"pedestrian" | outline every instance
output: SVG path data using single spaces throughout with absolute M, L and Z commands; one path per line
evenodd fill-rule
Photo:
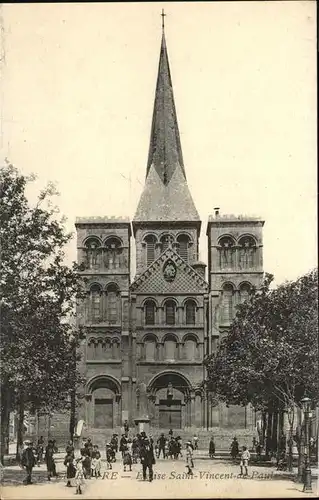
M 198 450 L 198 436 L 195 434 L 193 439 L 194 443 L 194 450 Z
M 250 458 L 250 454 L 246 446 L 243 446 L 243 450 L 241 455 L 240 470 L 240 475 L 247 477 L 248 475 L 248 463 Z M 243 474 L 243 470 L 245 470 L 245 474 Z
M 112 445 L 115 452 L 116 454 L 118 451 L 118 434 L 114 433 L 111 441 L 111 445 Z
M 169 455 L 169 442 L 167 438 L 165 441 L 165 449 L 164 458 L 167 459 L 168 459 Z
M 69 440 L 68 444 L 67 445 L 65 450 L 67 455 L 72 455 L 74 459 L 74 446 L 72 440 Z
M 125 420 L 124 425 L 124 433 L 127 437 L 129 433 L 129 425 L 127 420 Z
M 26 472 L 26 477 L 23 484 L 27 485 L 32 484 L 32 472 L 33 468 L 36 464 L 36 458 L 33 451 L 33 443 L 30 441 L 25 441 L 26 447 L 22 453 L 21 462 L 21 466 L 25 468 Z
M 127 439 L 125 434 L 122 434 L 122 436 L 120 440 L 120 443 L 119 450 L 122 454 L 122 459 L 124 456 L 124 450 L 126 446 L 127 442 Z
M 161 433 L 161 434 L 157 441 L 158 449 L 158 454 L 157 458 L 160 458 L 161 451 L 163 455 L 163 458 L 165 458 L 165 446 L 166 440 L 164 434 L 165 433 Z
M 106 447 L 106 452 L 107 470 L 112 469 L 112 464 L 115 453 L 110 443 L 109 445 L 107 442 Z
M 97 477 L 95 478 L 101 477 L 101 454 L 98 448 L 98 445 L 93 445 L 93 450 L 91 456 L 91 473 L 92 477 Z
M 182 452 L 182 440 L 180 436 L 177 436 L 176 439 L 177 447 L 179 455 L 182 458 L 183 457 Z
M 37 461 L 39 467 L 42 461 L 43 461 L 44 445 L 44 440 L 42 435 L 38 440 L 37 445 Z
M 150 442 L 148 438 L 145 438 L 143 441 L 142 447 L 140 452 L 141 456 L 141 460 L 143 473 L 143 480 L 146 480 L 146 476 L 147 470 L 148 468 L 149 474 L 149 481 L 152 482 L 153 480 L 153 465 L 155 464 L 155 460 L 153 446 Z
M 129 444 L 124 444 L 123 447 L 123 469 L 125 473 L 127 465 L 129 467 L 129 471 L 132 471 L 132 457 L 129 450 L 128 445 Z
M 76 490 L 76 494 L 82 494 L 82 487 L 85 483 L 85 475 L 84 470 L 83 463 L 86 457 L 82 454 L 82 450 L 83 452 L 85 450 L 83 449 L 81 450 L 81 455 L 76 461 L 76 473 L 75 478 Z
M 82 464 L 83 472 L 85 479 L 90 479 L 91 477 L 91 455 L 90 444 L 87 440 L 87 442 L 85 442 L 84 446 L 81 450 L 81 454 L 83 457 Z
M 74 462 L 74 454 L 70 453 L 67 453 L 64 460 L 64 467 L 65 465 L 67 469 L 66 473 L 67 477 L 67 482 L 66 486 L 69 487 L 71 487 L 71 479 L 73 479 L 75 477 L 76 473 L 76 468 Z
M 256 451 L 257 459 L 258 463 L 261 459 L 261 455 L 262 449 L 260 442 L 257 442 L 256 447 Z
M 215 445 L 213 436 L 212 436 L 209 443 L 209 456 L 212 460 L 214 458 L 215 452 Z
M 53 440 L 49 440 L 45 452 L 45 460 L 47 468 L 47 475 L 48 481 L 52 481 L 51 480 L 52 477 L 56 477 L 56 467 L 54 459 L 55 448 Z
M 190 440 L 186 444 L 186 463 L 187 473 L 189 476 L 193 476 L 193 472 L 192 469 L 194 468 L 193 453 L 193 446 Z
M 173 431 L 174 430 L 170 429 L 168 434 L 169 434 L 170 437 L 174 436 L 173 435 Z
M 132 447 L 132 462 L 135 464 L 137 464 L 137 461 L 139 457 L 139 449 L 138 442 L 137 438 L 133 438 Z
M 231 453 L 230 453 L 233 460 L 235 460 L 237 457 L 239 453 L 239 447 L 238 442 L 236 437 L 234 437 L 232 442 L 231 445 Z

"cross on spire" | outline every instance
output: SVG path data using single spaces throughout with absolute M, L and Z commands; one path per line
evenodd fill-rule
M 164 9 L 162 9 L 161 18 L 162 16 L 162 29 L 164 33 L 165 23 L 165 18 L 166 14 L 164 13 Z

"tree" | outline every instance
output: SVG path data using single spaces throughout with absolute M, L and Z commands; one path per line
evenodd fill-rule
M 22 175 L 11 165 L 6 163 L 0 173 L 0 194 L 1 290 L 1 344 L 0 348 L 1 362 L 1 449 L 3 453 L 9 411 L 13 408 L 19 409 L 18 447 L 22 443 L 24 409 L 51 411 L 66 407 L 76 384 L 83 382 L 75 367 L 75 353 L 84 332 L 75 326 L 75 301 L 83 298 L 84 288 L 75 263 L 70 267 L 64 264 L 65 255 L 64 250 L 72 235 L 66 232 L 63 219 L 58 219 L 58 210 L 52 203 L 52 198 L 57 194 L 53 185 L 49 184 L 39 195 L 35 206 L 31 206 L 26 195 L 26 190 L 34 178 Z
M 249 300 L 239 306 L 235 319 L 227 336 L 222 340 L 218 352 L 207 359 L 208 387 L 222 399 L 228 403 L 245 405 L 250 402 L 255 408 L 267 413 L 270 421 L 274 412 L 287 412 L 290 428 L 288 443 L 292 444 L 292 434 L 294 423 L 295 408 L 300 405 L 301 399 L 306 395 L 315 402 L 319 400 L 318 381 L 318 325 L 317 292 L 318 271 L 314 270 L 295 281 L 285 283 L 272 291 L 270 287 L 273 277 L 267 274 L 259 291 L 253 290 Z M 269 448 L 270 434 L 267 441 Z

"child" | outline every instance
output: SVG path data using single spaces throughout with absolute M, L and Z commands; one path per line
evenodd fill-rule
M 85 458 L 85 457 L 81 452 L 81 456 L 76 460 L 76 472 L 75 476 L 76 488 L 76 494 L 82 494 L 82 490 L 81 485 L 82 487 L 84 483 L 85 485 L 84 477 L 83 462 Z
M 194 468 L 193 455 L 193 447 L 190 441 L 189 440 L 186 444 L 186 462 L 187 474 L 190 476 L 194 475 L 192 469 Z
M 106 444 L 106 451 L 107 469 L 112 469 L 112 463 L 110 462 L 113 462 L 113 458 L 115 454 L 114 450 L 112 449 L 110 444 Z
M 193 437 L 194 443 L 194 449 L 197 450 L 198 450 L 198 439 L 197 435 L 194 435 L 194 439 Z
M 91 472 L 92 477 L 99 478 L 97 477 L 101 477 L 101 455 L 98 449 L 98 445 L 94 445 L 92 453 Z
M 122 452 L 123 454 L 123 462 L 124 472 L 126 472 L 126 467 L 128 464 L 129 468 L 129 471 L 132 471 L 132 458 L 128 448 L 128 446 L 127 444 L 123 444 Z
M 164 453 L 164 458 L 167 459 L 168 459 L 169 455 L 169 442 L 167 438 L 165 442 Z
M 64 465 L 65 466 L 67 467 L 67 482 L 66 486 L 69 487 L 71 487 L 71 479 L 75 477 L 76 473 L 76 468 L 74 464 L 74 459 L 71 453 L 70 453 L 65 456 Z
M 246 446 L 243 446 L 243 450 L 241 456 L 240 469 L 241 471 L 240 475 L 247 476 L 248 476 L 248 463 L 250 458 L 250 454 Z M 245 474 L 243 474 L 243 469 L 245 469 Z

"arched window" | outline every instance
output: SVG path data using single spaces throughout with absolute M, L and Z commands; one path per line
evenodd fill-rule
M 234 295 L 234 290 L 232 286 L 233 285 L 227 284 L 223 286 L 222 297 L 222 320 L 224 323 L 228 323 L 232 321 L 234 312 L 234 301 L 233 303 Z
M 94 237 L 92 237 L 87 240 L 85 244 L 86 252 L 86 267 L 89 269 L 98 269 L 99 265 L 99 253 L 100 243 L 98 239 Z
M 184 341 L 184 358 L 189 361 L 193 361 L 196 359 L 197 351 L 197 339 L 192 335 L 187 335 Z
M 173 361 L 177 358 L 176 354 L 177 350 L 177 343 L 176 338 L 172 335 L 167 335 L 165 338 L 164 344 L 164 348 L 165 360 L 169 361 Z
M 166 324 L 169 325 L 175 325 L 175 318 L 176 306 L 174 301 L 170 300 L 165 303 L 165 312 Z
M 146 245 L 146 265 L 148 266 L 152 264 L 152 263 L 155 259 L 155 253 L 156 237 L 153 235 L 147 235 L 144 240 Z
M 239 241 L 239 265 L 241 269 L 250 269 L 256 266 L 256 245 L 254 239 L 250 236 L 244 236 Z
M 187 235 L 180 235 L 177 239 L 178 244 L 177 249 L 180 256 L 187 262 L 189 261 L 189 253 L 190 237 Z
M 187 300 L 185 307 L 186 309 L 186 324 L 189 325 L 195 325 L 196 313 L 196 305 L 195 301 L 191 300 Z
M 234 267 L 235 261 L 234 257 L 235 255 L 235 251 L 234 246 L 235 244 L 233 239 L 229 237 L 224 237 L 219 241 L 220 247 L 220 267 L 223 268 L 230 268 Z
M 146 337 L 144 341 L 145 342 L 144 347 L 145 345 L 145 360 L 148 361 L 153 361 L 155 360 L 156 352 L 156 338 L 150 335 Z
M 111 324 L 116 324 L 120 323 L 120 295 L 118 287 L 114 284 L 112 284 L 108 286 L 106 294 L 107 314 L 108 322 Z
M 90 289 L 90 314 L 92 322 L 97 322 L 101 321 L 102 317 L 102 295 L 101 288 L 97 285 L 93 285 Z
M 112 358 L 115 359 L 119 359 L 120 357 L 120 350 L 119 346 L 120 346 L 119 342 L 116 338 L 116 340 L 113 340 L 111 345 L 112 351 Z
M 145 302 L 145 324 L 148 325 L 154 325 L 155 323 L 155 310 L 156 306 L 154 302 L 155 301 L 149 300 Z
M 106 240 L 104 248 L 104 264 L 107 269 L 116 269 L 120 267 L 120 256 L 122 252 L 122 246 L 121 242 L 118 238 L 112 237 Z
M 164 235 L 163 235 L 160 240 L 162 252 L 163 252 L 173 243 L 174 239 L 172 235 L 168 234 Z
M 240 301 L 241 303 L 246 302 L 249 298 L 251 291 L 251 286 L 247 283 L 245 283 L 240 286 Z

